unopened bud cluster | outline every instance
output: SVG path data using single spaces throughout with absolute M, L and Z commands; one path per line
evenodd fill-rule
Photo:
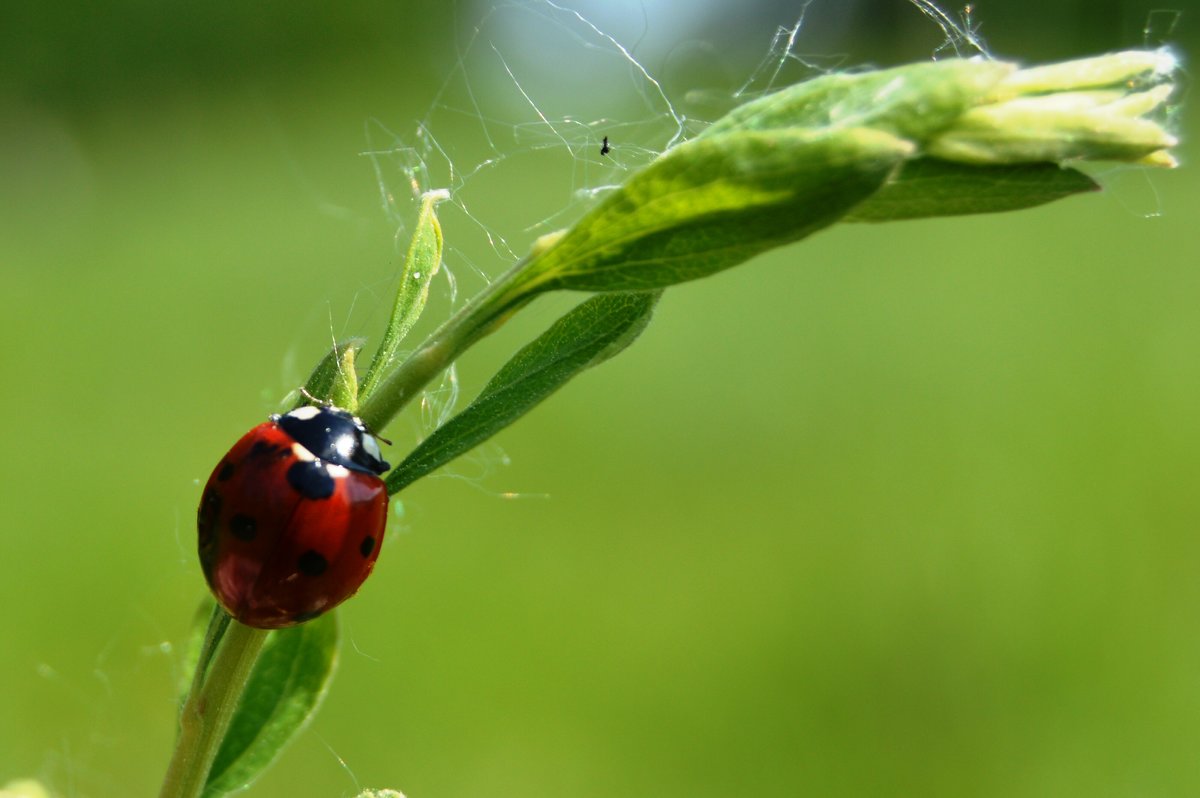
M 1177 165 L 1169 150 L 1179 142 L 1158 120 L 1174 88 L 1170 81 L 1178 63 L 1170 52 L 1162 50 L 1127 52 L 1014 71 L 1000 81 L 946 130 L 926 145 L 926 154 L 951 160 L 982 164 L 1009 164 L 1040 161 L 1095 160 L 1118 160 L 1165 167 Z

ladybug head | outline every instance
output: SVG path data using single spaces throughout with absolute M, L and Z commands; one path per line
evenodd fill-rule
M 366 428 L 360 419 L 348 412 L 335 407 L 301 406 L 281 416 L 272 416 L 273 420 L 298 443 L 307 449 L 317 459 L 353 470 L 382 475 L 391 466 L 383 460 L 377 439 Z

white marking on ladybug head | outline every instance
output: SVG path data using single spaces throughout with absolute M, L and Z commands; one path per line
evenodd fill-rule
M 376 438 L 369 434 L 362 434 L 362 446 L 368 455 L 377 460 L 382 460 L 382 454 Z
M 292 444 L 292 452 L 298 459 L 306 462 L 310 462 L 317 459 L 308 449 L 298 442 Z
M 350 471 L 346 467 L 332 464 L 326 464 L 326 471 L 329 476 L 334 479 L 344 479 L 349 475 Z
M 321 408 L 315 406 L 307 405 L 296 408 L 285 415 L 303 421 L 310 420 L 320 414 Z

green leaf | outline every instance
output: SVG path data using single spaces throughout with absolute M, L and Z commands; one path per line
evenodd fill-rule
M 379 347 L 363 380 L 362 391 L 364 400 L 374 391 L 394 361 L 400 344 L 408 334 L 424 310 L 432 280 L 440 268 L 443 242 L 442 233 L 435 209 L 436 204 L 449 196 L 444 190 L 425 193 L 400 279 L 392 314 Z
M 365 339 L 353 338 L 335 344 L 314 369 L 304 386 L 307 393 L 318 400 L 327 401 L 337 407 L 355 412 L 358 406 L 358 386 L 355 364 L 356 356 L 365 343 Z M 302 396 L 297 404 L 306 404 L 309 400 Z
M 218 643 L 230 621 L 229 616 L 219 609 L 214 599 L 206 595 L 199 605 L 193 617 L 191 628 L 185 644 L 183 665 L 180 674 L 180 693 L 181 707 L 193 685 L 193 681 L 198 668 L 207 668 Z M 200 663 L 203 656 L 204 662 Z
M 286 744 L 305 726 L 323 697 L 335 666 L 338 634 L 336 615 L 331 612 L 305 624 L 272 632 L 252 670 L 245 689 L 209 774 L 204 793 L 205 798 L 215 798 L 247 786 L 270 764 Z
M 386 478 L 389 493 L 393 494 L 478 445 L 512 423 L 584 370 L 616 355 L 634 341 L 648 324 L 660 291 L 606 294 L 589 299 L 562 317 L 544 333 L 517 353 L 492 379 L 470 406 L 432 433 Z
M 702 277 L 743 262 L 762 252 L 802 238 L 839 220 L 844 213 L 877 190 L 901 161 L 912 153 L 913 145 L 887 133 L 863 129 L 841 129 L 834 133 L 806 130 L 739 132 L 698 138 L 675 147 L 616 190 L 538 257 L 531 259 L 520 278 L 528 292 L 559 288 L 595 291 L 622 291 L 658 288 Z
M 1167 52 L 1128 53 L 1029 70 L 987 59 L 950 59 L 877 71 L 832 75 L 787 88 L 735 109 L 693 139 L 670 149 L 612 191 L 570 229 L 538 239 L 528 255 L 433 332 L 401 365 L 389 369 L 360 407 L 360 414 L 372 428 L 381 429 L 436 375 L 541 292 L 558 289 L 613 292 L 655 289 L 707 276 L 799 239 L 849 216 L 858 222 L 1008 210 L 1035 205 L 1093 187 L 1085 177 L 1071 172 L 1054 172 L 1044 164 L 1069 159 L 1122 158 L 1149 165 L 1173 167 L 1176 139 L 1156 120 L 1169 112 L 1177 60 Z M 963 171 L 927 162 L 901 172 L 904 162 L 935 157 L 970 165 L 1025 165 L 1022 171 Z
M 989 60 L 946 59 L 941 61 L 917 63 L 884 70 L 831 74 L 787 87 L 735 108 L 703 132 L 700 137 L 719 135 L 734 131 L 803 128 L 831 130 L 868 127 L 918 141 L 922 141 L 946 128 L 1016 69 L 1015 64 Z
M 366 789 L 359 793 L 355 798 L 406 798 L 401 792 L 389 789 Z
M 1033 207 L 1078 193 L 1099 190 L 1099 185 L 1079 171 L 1050 163 L 1027 164 L 1012 166 L 975 166 L 928 158 L 908 162 L 874 195 L 850 211 L 844 222 L 875 222 L 1007 211 Z

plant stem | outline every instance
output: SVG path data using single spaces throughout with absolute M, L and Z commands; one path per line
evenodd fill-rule
M 160 792 L 160 798 L 198 798 L 202 795 L 209 773 L 254 663 L 269 632 L 245 626 L 232 620 L 218 607 L 210 623 L 195 675 L 180 717 L 180 731 L 175 750 Z
M 367 395 L 361 396 L 358 415 L 370 429 L 377 431 L 384 429 L 400 410 L 431 380 L 451 364 L 470 346 L 497 328 L 536 294 L 537 289 L 530 290 L 527 268 L 530 260 L 520 262 L 474 297 L 453 316 L 439 327 L 397 368 L 377 381 Z

